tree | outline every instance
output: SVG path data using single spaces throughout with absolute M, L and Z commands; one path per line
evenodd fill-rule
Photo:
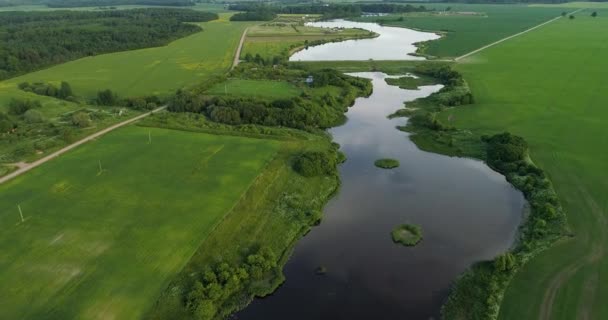
M 496 258 L 494 262 L 494 267 L 498 270 L 502 272 L 510 271 L 514 268 L 516 264 L 516 260 L 512 253 L 508 252 L 506 253 L 501 255 Z
M 61 99 L 65 99 L 73 95 L 73 93 L 71 87 L 68 82 L 62 81 L 61 84 L 60 88 L 57 94 L 57 97 Z
M 97 97 L 97 102 L 99 105 L 103 105 L 107 106 L 116 105 L 117 99 L 116 95 L 109 89 L 105 89 L 107 90 L 100 91 L 98 92 Z
M 575 19 L 575 16 L 574 15 L 570 15 L 569 18 L 571 20 Z
M 212 320 L 217 312 L 217 308 L 214 305 L 212 301 L 208 300 L 203 300 L 198 306 L 195 311 L 195 318 L 201 320 Z
M 591 17 L 597 17 L 597 15 L 598 15 L 596 11 L 594 11 L 591 15 Z
M 561 14 L 562 17 L 565 17 L 567 14 L 564 10 Z

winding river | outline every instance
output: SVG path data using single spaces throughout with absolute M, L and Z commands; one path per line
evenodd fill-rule
M 438 319 L 440 308 L 447 296 L 450 284 L 475 261 L 492 258 L 510 247 L 514 240 L 525 202 L 521 194 L 507 183 L 506 179 L 479 161 L 462 158 L 452 158 L 419 150 L 409 139 L 407 134 L 394 128 L 405 123 L 405 119 L 387 119 L 388 115 L 401 108 L 404 103 L 440 90 L 440 86 L 428 86 L 415 90 L 405 90 L 385 84 L 386 74 L 373 72 L 352 74 L 373 80 L 374 92 L 370 97 L 357 99 L 347 113 L 349 122 L 330 131 L 349 160 L 340 167 L 342 184 L 339 194 L 326 206 L 323 222 L 298 242 L 284 270 L 287 281 L 271 296 L 257 300 L 234 317 L 243 319 Z M 403 247 L 392 242 L 390 232 L 396 226 L 407 222 L 421 225 L 424 235 L 423 241 L 416 247 Z M 374 160 L 385 157 L 399 159 L 401 166 L 391 171 L 374 167 Z M 339 53 L 349 51 L 343 48 L 335 54 L 328 53 L 315 59 L 344 60 Z M 376 53 L 383 55 L 385 49 L 367 52 L 368 58 L 379 59 Z M 326 270 L 325 274 L 317 275 L 314 270 L 322 265 Z M 410 44 L 423 36 L 409 39 Z M 324 45 L 336 47 L 339 43 Z

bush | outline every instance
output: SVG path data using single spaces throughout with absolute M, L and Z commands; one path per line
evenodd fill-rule
M 335 169 L 337 165 L 337 160 L 335 155 L 331 155 L 326 152 L 307 152 L 302 154 L 295 160 L 293 168 L 297 172 L 303 176 L 307 177 L 311 177 L 323 175 L 329 175 L 335 172 Z
M 25 114 L 28 110 L 32 109 L 39 108 L 41 107 L 41 103 L 39 101 L 25 100 L 12 99 L 9 103 L 9 113 L 15 115 L 21 115 Z
M 43 122 L 44 120 L 43 116 L 38 110 L 32 109 L 30 109 L 24 113 L 24 118 L 26 122 L 31 123 L 36 123 Z
M 92 122 L 89 115 L 85 112 L 77 112 L 72 115 L 72 124 L 76 126 L 81 128 L 85 128 L 90 126 Z

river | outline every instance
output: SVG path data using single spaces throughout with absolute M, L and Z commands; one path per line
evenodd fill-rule
M 394 128 L 405 123 L 406 119 L 388 119 L 387 115 L 403 107 L 403 103 L 438 91 L 441 86 L 426 86 L 416 90 L 406 90 L 385 84 L 386 74 L 373 72 L 352 74 L 373 80 L 374 92 L 370 97 L 359 98 L 347 113 L 348 123 L 329 131 L 349 159 L 339 168 L 342 184 L 339 194 L 325 207 L 323 222 L 298 242 L 284 270 L 286 281 L 272 296 L 256 300 L 244 310 L 234 316 L 239 319 L 438 319 L 440 308 L 447 296 L 450 284 L 474 262 L 492 258 L 509 248 L 514 241 L 525 202 L 523 196 L 508 183 L 505 178 L 477 160 L 448 157 L 419 150 L 404 133 Z M 390 235 L 391 230 L 402 223 L 413 223 L 422 226 L 424 239 L 417 247 L 406 247 L 392 243 Z M 374 167 L 374 161 L 386 157 L 398 159 L 402 165 L 392 171 Z M 326 269 L 326 274 L 318 275 L 314 272 L 320 265 Z

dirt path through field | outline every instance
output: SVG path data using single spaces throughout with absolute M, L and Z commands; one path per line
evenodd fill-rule
M 590 242 L 590 250 L 580 259 L 563 267 L 558 273 L 554 275 L 548 287 L 545 292 L 540 308 L 539 320 L 547 320 L 551 319 L 555 299 L 559 291 L 565 283 L 583 267 L 594 264 L 601 260 L 605 255 L 606 233 L 601 233 L 600 238 L 581 239 L 581 241 L 586 241 Z M 577 319 L 591 319 L 595 296 L 599 282 L 596 274 L 590 274 L 586 280 L 583 288 L 581 299 L 577 308 Z M 589 209 L 602 229 L 608 228 L 608 221 L 602 208 L 595 200 L 576 177 L 571 180 L 579 186 L 579 195 L 587 204 L 583 210 Z
M 518 33 L 499 40 L 475 50 L 461 56 L 455 58 L 454 61 L 458 61 L 475 54 L 481 51 L 503 42 L 529 32 L 555 21 L 564 17 L 559 16 L 557 17 L 528 29 Z M 569 15 L 574 14 L 586 8 L 581 8 L 567 14 Z
M 109 132 L 126 125 L 130 124 L 158 111 L 164 110 L 167 106 L 163 106 L 147 113 L 143 114 L 122 122 L 116 124 L 95 133 L 84 138 L 61 149 L 31 163 L 19 163 L 19 168 L 15 171 L 5 176 L 0 178 L 0 184 L 1 184 L 20 175 L 53 159 L 83 144 L 99 137 Z
M 246 38 L 246 35 L 249 28 L 246 28 L 243 32 L 238 46 L 236 51 L 231 69 L 231 70 L 235 68 L 240 62 L 240 58 L 243 45 Z

